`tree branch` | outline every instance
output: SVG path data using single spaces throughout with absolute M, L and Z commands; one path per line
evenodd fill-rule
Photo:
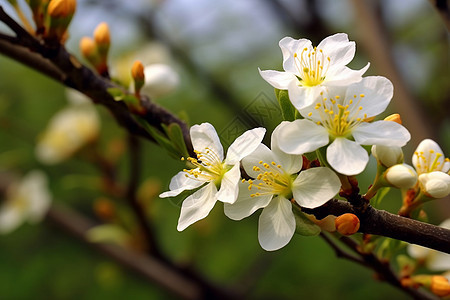
M 152 257 L 135 252 L 130 251 L 116 245 L 99 243 L 91 243 L 86 239 L 85 232 L 94 225 L 89 220 L 66 207 L 58 206 L 53 206 L 48 213 L 47 218 L 79 239 L 101 252 L 112 258 L 127 268 L 138 273 L 152 282 L 154 282 L 167 290 L 183 299 L 201 299 L 202 291 L 202 287 L 197 284 L 188 278 L 183 276 L 163 263 Z
M 345 213 L 352 213 L 358 216 L 361 223 L 359 231 L 363 233 L 379 235 L 419 245 L 430 248 L 450 254 L 450 230 L 441 227 L 396 215 L 383 210 L 378 210 L 369 205 L 364 209 L 357 209 L 348 202 L 337 200 L 331 200 L 322 206 L 314 209 L 302 208 L 302 211 L 309 214 L 314 214 L 319 220 L 331 214 L 338 216 Z

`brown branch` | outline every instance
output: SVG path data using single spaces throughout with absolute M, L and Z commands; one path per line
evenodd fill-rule
M 108 91 L 109 88 L 121 88 L 112 82 L 100 76 L 82 64 L 61 45 L 47 45 L 41 42 L 24 30 L 18 29 L 19 25 L 5 13 L 0 5 L 0 20 L 10 27 L 17 35 L 17 41 L 20 45 L 15 45 L 9 40 L 4 39 L 0 41 L 0 52 L 38 71 L 43 73 L 67 86 L 75 89 L 83 93 L 92 99 L 96 103 L 107 107 L 112 113 L 120 125 L 127 129 L 130 133 L 139 135 L 151 140 L 153 140 L 149 134 L 136 122 L 124 103 L 120 101 L 115 101 L 113 97 Z M 193 155 L 188 126 L 185 123 L 165 109 L 150 101 L 148 97 L 142 96 L 140 100 L 147 112 L 142 117 L 151 125 L 160 130 L 163 131 L 161 124 L 167 124 L 176 123 L 180 125 L 189 152 Z
M 359 217 L 361 224 L 359 231 L 363 233 L 379 235 L 423 246 L 447 253 L 450 253 L 450 230 L 441 227 L 396 215 L 383 210 L 378 210 L 369 205 L 363 210 L 358 210 L 348 202 L 337 200 L 331 200 L 322 206 L 314 209 L 302 208 L 302 211 L 309 214 L 314 214 L 319 220 L 331 214 L 338 216 L 345 213 L 353 213 Z
M 381 279 L 387 282 L 397 288 L 407 293 L 414 299 L 436 300 L 439 299 L 435 296 L 422 290 L 410 287 L 405 287 L 401 284 L 401 280 L 395 273 L 390 266 L 389 262 L 387 261 L 380 260 L 376 255 L 371 252 L 361 252 L 358 244 L 353 239 L 344 236 L 340 238 L 344 245 L 360 256 L 364 263 L 363 265 L 375 271 L 379 275 Z
M 392 81 L 395 88 L 394 103 L 395 109 L 402 115 L 403 124 L 413 132 L 412 141 L 416 146 L 422 139 L 431 138 L 436 139 L 436 136 L 424 114 L 424 110 L 415 98 L 411 94 L 396 66 L 387 37 L 388 35 L 385 31 L 381 23 L 369 5 L 373 4 L 366 1 L 352 0 L 353 6 L 355 9 L 355 15 L 359 30 L 361 42 L 371 61 L 377 69 L 380 74 L 385 76 Z
M 449 7 L 448 2 L 447 0 L 430 0 L 428 1 L 432 4 L 439 14 L 446 27 L 448 33 L 450 30 L 450 11 Z
M 112 244 L 92 243 L 87 240 L 85 234 L 87 230 L 94 225 L 89 220 L 66 207 L 58 206 L 53 206 L 48 213 L 47 218 L 79 239 L 106 255 L 112 258 L 127 268 L 141 275 L 148 280 L 155 283 L 172 293 L 183 299 L 202 299 L 202 287 L 198 285 L 190 279 L 180 274 L 177 270 L 173 270 L 165 264 L 152 257 L 128 250 Z

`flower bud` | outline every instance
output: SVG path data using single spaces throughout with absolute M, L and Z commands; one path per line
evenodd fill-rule
M 432 276 L 430 289 L 432 293 L 440 297 L 443 297 L 450 296 L 450 284 L 446 277 L 438 275 L 434 275 L 436 276 Z
M 401 148 L 402 147 L 391 146 L 377 145 L 373 145 L 371 151 L 372 155 L 376 158 L 378 162 L 388 168 L 392 166 L 397 164 L 401 164 L 403 161 L 403 152 Z
M 154 64 L 145 67 L 144 71 L 145 75 L 145 84 L 142 90 L 142 93 L 147 94 L 151 97 L 155 97 L 156 98 L 164 96 L 174 91 L 178 87 L 179 83 L 179 76 L 170 66 L 162 64 Z
M 110 33 L 109 28 L 107 23 L 103 22 L 99 24 L 94 31 L 94 39 L 97 45 L 100 46 L 105 46 L 109 47 L 110 43 Z
M 57 18 L 61 18 L 72 17 L 75 11 L 76 7 L 76 0 L 51 0 L 48 6 L 48 11 L 47 11 L 50 17 Z
M 94 201 L 93 208 L 96 215 L 101 219 L 107 221 L 112 220 L 116 215 L 116 210 L 114 204 L 109 199 L 104 197 L 100 197 Z
M 92 62 L 97 55 L 97 49 L 94 40 L 88 37 L 83 37 L 80 41 L 80 50 L 83 56 L 87 58 L 92 64 Z
M 419 175 L 419 181 L 422 189 L 425 194 L 430 197 L 435 198 L 441 198 L 445 197 L 450 194 L 450 176 L 446 173 L 438 171 L 433 171 L 435 172 L 425 173 Z
M 414 169 L 410 166 L 405 164 L 397 164 L 387 169 L 384 175 L 385 178 L 388 183 L 393 186 L 402 189 L 407 189 L 412 187 L 416 184 L 417 180 L 417 174 Z
M 132 67 L 131 72 L 132 77 L 134 81 L 134 85 L 135 95 L 139 95 L 140 90 L 145 83 L 145 80 L 144 67 L 140 61 L 135 61 Z
M 387 121 L 392 121 L 397 123 L 401 125 L 402 124 L 402 120 L 401 119 L 400 114 L 395 113 L 397 114 L 392 114 L 385 118 L 384 120 Z
M 76 0 L 51 0 L 47 8 L 47 13 L 50 18 L 50 24 L 48 33 L 47 37 L 51 39 L 55 39 L 61 42 L 65 41 L 66 35 L 66 31 L 75 12 L 76 6 Z
M 359 218 L 355 215 L 350 213 L 345 213 L 345 214 L 338 216 L 335 221 L 336 230 L 343 235 L 351 235 L 355 233 L 359 230 L 360 226 L 360 222 Z

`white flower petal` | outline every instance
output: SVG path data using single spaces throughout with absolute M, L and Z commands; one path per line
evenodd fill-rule
M 189 226 L 194 223 L 206 217 L 215 205 L 217 199 L 216 196 L 217 190 L 214 183 L 209 183 L 204 187 L 197 191 L 193 194 L 186 198 L 183 202 L 177 228 L 178 231 L 182 231 Z
M 271 139 L 271 149 L 276 158 L 276 163 L 281 165 L 284 171 L 289 174 L 294 174 L 301 170 L 303 160 L 302 155 L 296 155 L 288 154 L 282 151 L 279 147 L 278 136 L 281 131 L 283 126 L 280 125 L 275 128 L 272 134 Z
M 332 198 L 340 191 L 341 183 L 337 175 L 331 170 L 325 167 L 316 167 L 318 168 L 313 168 L 302 171 L 292 184 L 292 190 L 294 198 L 299 205 L 306 208 L 315 208 L 322 205 Z
M 302 39 L 296 40 L 290 37 L 286 37 L 281 39 L 279 43 L 279 47 L 281 48 L 283 56 L 283 67 L 285 71 L 295 74 L 299 73 L 297 69 L 296 64 L 294 60 L 294 54 L 297 53 L 298 55 L 302 52 L 305 47 L 309 50 L 312 50 L 312 42 L 306 39 Z
M 230 146 L 227 152 L 225 163 L 229 165 L 233 165 L 240 161 L 244 157 L 252 153 L 258 146 L 261 142 L 267 129 L 261 127 L 250 130 L 247 131 L 237 138 Z
M 225 203 L 234 203 L 238 195 L 238 185 L 240 178 L 240 165 L 238 161 L 230 170 L 225 173 L 222 179 L 220 188 L 217 194 L 217 199 Z
M 362 75 L 367 71 L 370 66 L 368 62 L 366 66 L 359 70 L 353 70 L 345 66 L 338 68 L 334 68 L 327 72 L 326 81 L 322 85 L 337 86 L 347 86 L 354 83 L 358 82 L 362 80 Z
M 291 239 L 295 231 L 295 219 L 292 210 L 292 204 L 286 199 L 282 197 L 276 197 L 264 208 L 259 218 L 258 237 L 261 247 L 268 251 L 272 251 L 277 250 L 285 246 Z
M 362 78 L 362 80 L 349 86 L 347 90 L 346 97 L 348 99 L 356 95 L 356 99 L 361 99 L 360 103 L 355 100 L 353 105 L 358 107 L 361 106 L 362 108 L 359 113 L 362 119 L 365 113 L 369 117 L 375 116 L 383 112 L 391 101 L 393 94 L 393 85 L 387 78 L 380 76 L 370 76 Z M 364 94 L 364 98 L 359 98 L 360 94 Z
M 296 77 L 293 73 L 287 72 L 283 72 L 272 70 L 261 70 L 258 68 L 261 77 L 274 87 L 281 90 L 286 90 L 291 82 L 295 82 L 298 81 Z
M 450 194 L 450 175 L 439 171 L 434 171 L 432 172 L 420 174 L 418 178 L 422 188 L 424 189 L 426 194 L 434 198 L 441 198 L 445 197 Z
M 195 150 L 199 151 L 204 152 L 206 148 L 207 148 L 216 153 L 222 162 L 224 156 L 223 153 L 223 149 L 216 131 L 212 125 L 208 123 L 203 123 L 199 125 L 195 125 L 191 127 L 190 132 L 192 143 Z
M 450 270 L 450 254 L 445 253 L 434 250 L 432 250 L 433 254 L 432 254 L 430 259 L 428 260 L 426 264 L 429 269 L 433 271 L 446 271 Z
M 276 159 L 272 152 L 266 145 L 262 144 L 260 144 L 255 151 L 251 154 L 242 159 L 242 164 L 246 173 L 253 178 L 256 178 L 260 172 L 258 171 L 254 171 L 253 168 L 255 166 L 261 166 L 260 161 L 262 161 L 266 163 L 270 163 Z
M 401 125 L 395 122 L 391 121 L 378 121 L 371 123 L 362 123 L 354 129 L 352 134 L 355 140 L 358 144 L 365 145 L 374 145 L 395 146 L 402 147 L 409 141 L 411 136 L 407 129 Z
M 430 171 L 430 167 L 432 163 L 436 160 L 436 154 L 441 155 L 437 159 L 439 166 L 443 166 L 442 171 L 447 172 L 447 166 L 444 162 L 445 158 L 442 150 L 438 144 L 434 141 L 430 139 L 425 139 L 420 142 L 415 151 L 415 153 L 421 154 L 422 160 L 421 158 L 419 162 L 419 156 L 416 154 L 413 155 L 412 160 L 413 165 L 419 173 L 427 172 Z M 425 158 L 425 161 L 422 159 Z
M 11 232 L 21 225 L 24 221 L 25 217 L 25 211 L 22 211 L 16 207 L 12 203 L 10 204 L 4 203 L 0 208 L 0 234 L 7 234 Z
M 19 192 L 23 195 L 29 199 L 28 216 L 28 221 L 31 223 L 36 223 L 42 220 L 49 208 L 51 203 L 51 196 L 47 187 L 47 179 L 46 174 L 42 172 L 37 170 L 33 170 L 27 174 L 24 178 Z
M 281 123 L 277 139 L 279 148 L 283 151 L 290 154 L 302 154 L 310 152 L 328 144 L 329 140 L 328 132 L 324 127 L 320 126 L 309 120 L 302 119 L 291 122 L 285 121 Z
M 250 197 L 251 194 L 255 193 L 255 188 L 248 190 L 249 184 L 247 181 L 243 183 L 241 181 L 239 184 L 239 192 L 237 200 L 232 204 L 224 203 L 224 211 L 226 216 L 233 220 L 240 220 L 244 218 L 249 216 L 259 209 L 267 206 L 271 200 L 273 196 L 271 195 L 264 195 L 256 197 Z M 257 185 L 260 181 L 255 179 L 254 183 Z
M 355 142 L 349 140 L 345 138 L 336 138 L 327 148 L 327 160 L 334 170 L 342 174 L 347 175 L 355 175 L 361 173 L 365 168 L 367 164 L 369 159 L 368 154 L 365 149 Z
M 354 58 L 356 50 L 355 42 L 349 42 L 347 34 L 343 33 L 337 33 L 322 40 L 317 47 L 318 50 L 323 50 L 323 53 L 328 57 L 330 57 L 330 67 L 336 65 L 347 65 Z
M 177 196 L 178 195 L 182 192 L 186 190 L 189 190 L 194 189 L 201 186 L 201 185 L 205 183 L 204 181 L 197 180 L 186 176 L 187 172 L 181 171 L 175 175 L 171 180 L 169 187 L 170 190 L 159 195 L 160 198 L 171 197 Z
M 320 98 L 320 94 L 324 89 L 324 87 L 319 85 L 313 86 L 312 87 L 299 85 L 299 81 L 296 79 L 295 81 L 291 81 L 288 86 L 288 92 L 289 98 L 291 102 L 296 109 L 300 110 L 313 104 Z

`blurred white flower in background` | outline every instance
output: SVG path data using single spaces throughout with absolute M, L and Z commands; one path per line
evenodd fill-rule
M 153 98 L 159 98 L 169 94 L 176 90 L 177 87 L 179 86 L 180 80 L 178 73 L 171 67 L 165 64 L 153 64 L 145 66 L 144 70 L 145 78 L 145 83 L 141 91 L 142 93 L 147 95 Z
M 51 197 L 47 185 L 47 177 L 42 171 L 34 170 L 30 172 L 20 180 L 11 184 L 7 190 L 5 199 L 0 208 L 0 234 L 6 234 L 14 230 L 26 221 L 33 224 L 41 221 L 48 210 L 51 202 Z
M 38 160 L 45 164 L 57 164 L 67 159 L 87 144 L 97 139 L 100 128 L 100 122 L 99 117 L 95 108 L 90 102 L 82 100 L 84 96 L 80 96 L 79 93 L 69 92 L 68 97 L 73 104 L 68 106 L 54 115 L 50 121 L 46 129 L 39 138 L 35 151 Z

